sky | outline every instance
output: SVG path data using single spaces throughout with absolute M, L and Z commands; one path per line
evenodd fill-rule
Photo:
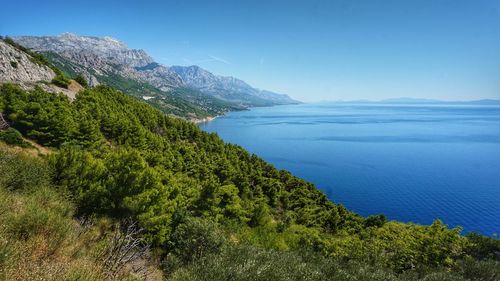
M 403 97 L 426 98 L 449 100 L 500 99 L 500 0 L 339 0 L 321 1 L 317 0 L 217 1 L 145 1 L 97 1 L 93 0 L 79 1 L 1 0 L 0 35 L 57 35 L 64 32 L 72 32 L 80 35 L 111 36 L 124 42 L 131 48 L 144 49 L 157 61 L 166 65 L 198 65 L 216 74 L 240 78 L 255 87 L 286 94 L 303 101 L 377 99 Z

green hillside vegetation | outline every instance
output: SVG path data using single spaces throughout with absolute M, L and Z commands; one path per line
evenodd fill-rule
M 29 150 L 19 151 L 0 145 L 0 280 L 142 280 L 147 272 L 152 280 L 160 280 L 161 274 L 159 270 L 147 263 L 145 257 L 149 252 L 148 248 L 130 247 L 131 240 L 123 239 L 123 233 L 131 233 L 127 229 L 106 218 L 94 219 L 74 218 L 75 208 L 68 195 L 55 188 L 51 182 L 51 168 L 45 160 L 32 155 Z M 133 261 L 125 264 L 119 262 L 117 258 L 125 256 Z M 124 254 L 125 247 L 135 256 Z
M 460 228 L 450 229 L 439 220 L 428 226 L 388 221 L 382 216 L 361 217 L 332 202 L 313 185 L 276 168 L 238 146 L 224 143 L 217 135 L 203 132 L 194 124 L 168 116 L 147 104 L 108 87 L 100 86 L 80 92 L 72 103 L 66 96 L 47 93 L 40 89 L 25 91 L 14 85 L 0 86 L 0 112 L 21 135 L 55 151 L 49 155 L 36 157 L 31 161 L 21 159 L 15 166 L 5 160 L 17 157 L 6 152 L 1 155 L 0 174 L 0 241 L 16 241 L 0 244 L 0 270 L 4 278 L 49 271 L 39 266 L 61 267 L 60 276 L 84 276 L 68 280 L 90 280 L 101 278 L 120 280 L 139 276 L 132 268 L 137 262 L 123 263 L 117 273 L 116 266 L 101 267 L 102 257 L 95 253 L 102 247 L 112 247 L 113 234 L 136 222 L 140 230 L 132 235 L 151 248 L 141 268 L 161 268 L 165 278 L 175 280 L 492 280 L 500 279 L 499 240 L 478 235 L 460 236 Z M 82 226 L 82 218 L 92 218 L 88 240 L 73 237 Z M 14 199 L 19 210 L 10 210 Z M 23 261 L 18 256 L 35 261 Z
M 177 88 L 171 89 L 168 93 L 160 90 L 147 83 L 123 77 L 114 73 L 104 73 L 98 74 L 89 69 L 92 74 L 97 77 L 100 83 L 114 88 L 134 97 L 142 100 L 144 96 L 152 97 L 146 102 L 164 112 L 164 113 L 188 119 L 198 119 L 207 117 L 220 115 L 226 112 L 236 110 L 241 110 L 245 108 L 204 94 L 197 90 L 186 88 Z M 66 76 L 75 78 L 80 75 L 73 69 L 78 69 L 79 66 L 56 53 L 52 52 L 44 52 L 43 54 L 51 64 L 62 70 Z

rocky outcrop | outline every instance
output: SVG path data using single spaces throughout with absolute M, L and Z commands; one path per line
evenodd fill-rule
M 39 63 L 27 53 L 1 40 L 0 41 L 0 84 L 5 83 L 12 83 L 17 84 L 22 88 L 26 90 L 31 90 L 37 87 L 39 87 L 46 91 L 56 93 L 62 93 L 70 98 L 70 100 L 74 100 L 76 96 L 76 93 L 83 89 L 81 85 L 72 80 L 67 90 L 50 83 L 56 75 L 53 70 L 46 65 Z
M 55 74 L 49 67 L 33 62 L 32 58 L 27 54 L 4 42 L 5 41 L 0 40 L 0 83 L 23 83 L 28 82 L 51 81 L 55 76 Z
M 115 64 L 126 65 L 133 67 L 146 65 L 153 62 L 153 59 L 142 50 L 130 49 L 122 42 L 110 37 L 79 36 L 71 33 L 64 33 L 58 36 L 24 36 L 14 37 L 14 40 L 25 47 L 38 51 L 52 51 L 60 54 L 66 51 L 91 52 L 102 58 L 106 58 L 110 62 Z
M 119 75 L 126 78 L 146 82 L 164 91 L 168 91 L 173 88 L 185 86 L 182 79 L 174 72 L 167 67 L 154 62 L 154 61 L 144 50 L 130 49 L 123 43 L 110 37 L 102 37 L 80 36 L 70 33 L 64 33 L 58 36 L 44 36 L 40 37 L 32 36 L 24 36 L 14 37 L 15 41 L 20 44 L 35 51 L 45 53 L 53 53 L 56 55 L 52 59 L 59 60 L 60 64 L 65 64 L 74 72 L 81 73 L 85 76 L 92 86 L 99 84 L 99 77 L 114 75 Z

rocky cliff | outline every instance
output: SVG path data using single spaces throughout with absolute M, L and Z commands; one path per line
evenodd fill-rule
M 50 81 L 55 77 L 55 73 L 48 67 L 37 63 L 27 54 L 4 42 L 5 41 L 0 40 L 0 83 L 21 83 L 45 81 Z
M 124 43 L 110 37 L 79 36 L 71 33 L 64 33 L 58 36 L 24 36 L 14 37 L 15 41 L 24 46 L 35 51 L 43 53 L 54 53 L 59 62 L 67 66 L 71 72 L 82 73 L 90 83 L 92 87 L 106 80 L 103 76 L 108 77 L 114 75 L 119 75 L 128 79 L 140 80 L 142 82 L 146 82 L 164 91 L 168 91 L 174 88 L 184 86 L 182 79 L 175 72 L 170 71 L 168 67 L 155 63 L 153 59 L 143 50 L 133 49 L 129 49 Z
M 147 97 L 147 102 L 174 114 L 183 116 L 192 114 L 188 108 L 192 108 L 204 115 L 211 116 L 218 115 L 228 110 L 246 108 L 254 106 L 267 106 L 279 104 L 297 103 L 287 96 L 257 89 L 236 78 L 215 75 L 197 66 L 184 67 L 180 66 L 169 67 L 155 62 L 144 50 L 130 49 L 122 42 L 110 37 L 79 36 L 71 33 L 64 33 L 57 36 L 19 36 L 13 38 L 17 43 L 34 51 L 41 53 L 50 60 L 53 64 L 71 77 L 75 77 L 80 74 L 84 75 L 90 86 L 95 86 L 99 84 L 107 84 L 136 97 Z M 174 103 L 175 110 L 170 110 Z

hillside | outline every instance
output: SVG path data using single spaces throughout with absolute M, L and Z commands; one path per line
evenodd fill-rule
M 372 280 L 420 280 L 421 276 L 450 276 L 445 279 L 424 279 L 429 280 L 460 280 L 458 276 L 466 277 L 476 271 L 485 276 L 498 276 L 499 264 L 494 261 L 475 261 L 473 257 L 482 258 L 495 257 L 495 251 L 499 250 L 498 240 L 476 236 L 462 237 L 459 229 L 450 230 L 438 220 L 432 226 L 424 226 L 385 221 L 383 216 L 363 218 L 330 201 L 311 184 L 297 178 L 284 171 L 279 171 L 259 158 L 234 145 L 224 144 L 216 135 L 204 133 L 194 125 L 178 119 L 172 119 L 147 105 L 103 86 L 80 92 L 72 104 L 66 97 L 38 90 L 26 92 L 13 85 L 3 85 L 0 91 L 0 108 L 10 125 L 41 145 L 54 147 L 57 151 L 45 160 L 51 171 L 50 182 L 62 192 L 71 194 L 76 217 L 107 217 L 116 222 L 132 216 L 143 230 L 141 236 L 160 256 L 165 274 L 175 279 L 203 280 L 212 274 L 220 275 L 235 270 L 241 280 L 270 263 L 282 261 L 276 271 L 266 272 L 261 279 L 294 280 L 293 276 L 313 270 L 320 270 L 318 277 L 312 280 L 322 280 L 332 272 L 360 280 L 371 276 Z M 307 262 L 305 268 L 285 269 L 288 264 L 301 263 L 310 259 L 321 262 L 325 267 L 321 269 Z M 248 262 L 253 259 L 260 262 L 247 272 L 238 272 L 236 264 Z M 216 262 L 210 270 L 200 268 L 202 263 Z M 245 254 L 232 263 L 236 252 Z M 313 257 L 305 259 L 304 254 L 310 252 Z M 366 272 L 378 272 L 370 276 Z M 496 280 L 485 278 L 475 280 Z M 360 269 L 355 264 L 363 264 Z
M 113 38 L 105 37 L 80 36 L 70 33 L 65 33 L 58 36 L 25 36 L 13 37 L 16 42 L 34 51 L 42 53 L 55 65 L 70 76 L 82 74 L 92 87 L 101 84 L 109 85 L 126 93 L 144 99 L 149 103 L 167 113 L 191 119 L 197 119 L 209 116 L 216 116 L 231 110 L 239 110 L 254 106 L 266 106 L 282 104 L 297 103 L 287 96 L 255 89 L 242 81 L 231 77 L 224 77 L 216 76 L 205 70 L 203 73 L 215 78 L 218 82 L 216 86 L 208 84 L 202 87 L 198 84 L 193 84 L 189 77 L 180 75 L 179 67 L 168 67 L 154 61 L 144 50 L 130 49 L 122 42 Z
M 177 73 L 183 80 L 186 84 L 207 94 L 221 99 L 227 101 L 248 106 L 265 106 L 281 104 L 290 104 L 299 103 L 286 95 L 274 93 L 269 91 L 260 90 L 252 87 L 243 81 L 232 77 L 217 76 L 204 69 L 194 65 L 189 67 L 177 66 L 172 66 L 171 70 Z
M 191 122 L 170 117 L 146 103 L 107 86 L 99 86 L 82 90 L 72 100 L 66 95 L 48 92 L 39 87 L 26 90 L 17 85 L 8 83 L 0 86 L 0 112 L 11 128 L 0 132 L 0 277 L 5 280 L 29 280 L 35 277 L 44 280 L 376 280 L 482 280 L 496 281 L 500 276 L 500 239 L 471 234 L 462 237 L 460 228 L 450 229 L 439 220 L 428 226 L 386 220 L 383 214 L 364 218 L 331 201 L 312 184 L 276 168 L 238 146 L 224 143 L 217 135 L 204 132 Z
M 15 83 L 26 89 L 32 89 L 39 87 L 47 91 L 55 93 L 62 93 L 72 99 L 74 99 L 77 92 L 84 88 L 77 82 L 70 79 L 44 57 L 42 55 L 31 52 L 10 39 L 2 40 L 0 37 L 0 84 L 7 83 Z

